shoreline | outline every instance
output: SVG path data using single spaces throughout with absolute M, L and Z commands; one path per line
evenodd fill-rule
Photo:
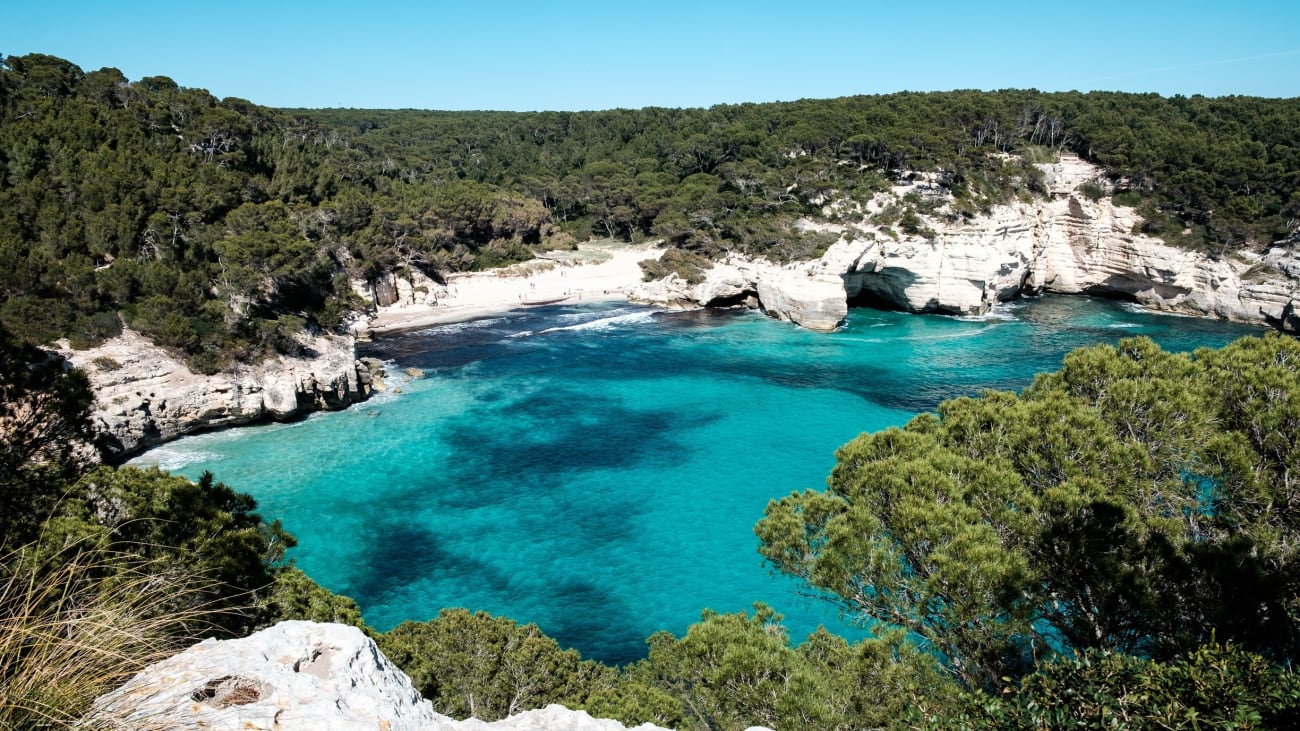
M 642 281 L 641 261 L 659 257 L 663 250 L 650 245 L 624 245 L 584 243 L 575 251 L 548 252 L 531 261 L 496 270 L 450 274 L 445 285 L 421 283 L 428 290 L 422 298 L 404 292 L 406 300 L 377 308 L 365 324 L 356 328 L 358 339 L 389 335 L 431 326 L 474 320 L 532 306 L 582 302 L 625 301 L 630 291 Z

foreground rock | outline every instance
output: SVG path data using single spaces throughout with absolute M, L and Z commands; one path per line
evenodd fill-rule
M 430 702 L 421 698 L 408 677 L 398 669 L 355 627 L 290 620 L 242 639 L 222 641 L 208 640 L 144 670 L 120 689 L 97 700 L 90 720 L 119 729 L 207 729 L 212 731 L 266 729 L 294 730 L 371 729 L 393 731 L 560 731 L 625 731 L 617 721 L 594 719 L 586 713 L 554 705 L 491 723 L 476 720 L 456 721 L 433 711 Z M 658 727 L 644 723 L 637 731 L 655 731 Z
M 973 219 L 954 213 L 944 191 L 922 178 L 879 194 L 862 210 L 837 210 L 842 224 L 803 222 L 803 227 L 839 236 L 820 259 L 784 266 L 732 257 L 713 268 L 702 283 L 689 284 L 675 277 L 643 285 L 631 294 L 635 301 L 677 307 L 729 305 L 752 295 L 768 314 L 816 330 L 832 330 L 847 313 L 848 302 L 859 301 L 920 313 L 982 314 L 997 302 L 1032 293 L 1095 294 L 1131 300 L 1153 309 L 1271 326 L 1290 332 L 1300 332 L 1300 258 L 1296 241 L 1282 242 L 1264 254 L 1240 252 L 1218 257 L 1168 246 L 1158 239 L 1134 233 L 1140 220 L 1132 209 L 1115 205 L 1110 198 L 1084 195 L 1081 189 L 1088 184 L 1105 186 L 1101 169 L 1065 153 L 1059 163 L 1042 166 L 1049 194 L 1031 201 L 996 206 Z M 909 205 L 908 200 L 925 202 L 933 212 L 917 216 L 922 223 L 912 235 L 880 222 L 877 215 L 889 208 Z
M 93 418 L 96 427 L 106 438 L 111 454 L 118 459 L 192 432 L 270 419 L 288 419 L 311 411 L 338 409 L 367 398 L 375 386 L 382 384 L 382 371 L 356 361 L 352 335 L 302 335 L 304 358 L 277 357 L 254 366 L 243 366 L 209 376 L 193 373 L 184 363 L 138 334 L 129 330 L 98 347 L 82 351 L 63 349 L 60 354 L 87 373 L 97 398 Z

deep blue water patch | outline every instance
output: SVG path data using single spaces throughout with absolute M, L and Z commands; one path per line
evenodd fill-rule
M 1079 298 L 1048 297 L 1000 307 L 985 318 L 954 318 L 855 309 L 844 329 L 822 335 L 744 312 L 670 313 L 623 305 L 548 306 L 385 338 L 371 345 L 371 354 L 393 362 L 392 391 L 352 409 L 289 423 L 194 436 L 155 450 L 140 458 L 195 478 L 204 470 L 258 498 L 263 514 L 280 518 L 301 541 L 294 558 L 319 583 L 358 600 L 368 621 L 383 631 L 403 620 L 428 620 L 445 607 L 461 606 L 535 623 L 562 644 L 609 663 L 643 658 L 645 637 L 660 629 L 681 633 L 707 608 L 730 613 L 764 600 L 785 615 L 793 637 L 800 640 L 821 622 L 848 635 L 830 603 L 806 596 L 796 581 L 772 575 L 760 562 L 752 529 L 769 500 L 804 488 L 821 488 L 834 462 L 834 450 L 860 433 L 899 424 L 947 399 L 986 389 L 1021 389 L 1039 372 L 1055 370 L 1070 349 L 1142 334 L 1173 350 L 1222 345 L 1252 329 L 1197 319 L 1154 316 L 1116 303 Z M 401 375 L 406 367 L 424 368 L 427 377 L 413 380 Z

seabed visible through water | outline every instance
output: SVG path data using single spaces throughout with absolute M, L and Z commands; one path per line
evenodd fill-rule
M 1048 297 L 1003 305 L 981 318 L 920 316 L 860 309 L 834 334 L 816 334 L 748 312 L 662 312 L 621 304 L 539 307 L 377 339 L 365 353 L 393 361 L 388 382 L 401 388 L 342 412 L 318 414 L 300 422 L 249 427 L 189 437 L 153 450 L 135 459 L 195 478 L 204 471 L 258 499 L 263 516 L 280 519 L 301 543 L 291 556 L 318 583 L 358 600 L 367 621 L 383 631 L 403 620 L 429 620 L 443 607 L 462 606 L 531 623 L 586 657 L 619 664 L 645 656 L 645 638 L 659 629 L 681 634 L 706 608 L 732 613 L 762 600 L 783 614 L 796 642 L 824 622 L 832 631 L 854 635 L 828 602 L 802 595 L 799 583 L 773 574 L 761 563 L 752 529 L 768 501 L 799 489 L 823 487 L 837 448 L 860 433 L 898 425 L 944 400 L 988 388 L 1019 390 L 1074 348 L 1146 334 L 1171 351 L 1218 345 L 1261 330 L 1200 319 L 1153 315 L 1119 303 L 1085 298 Z M 406 381 L 407 367 L 423 369 L 425 378 Z

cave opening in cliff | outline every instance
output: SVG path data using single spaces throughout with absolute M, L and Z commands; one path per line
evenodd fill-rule
M 745 290 L 736 294 L 717 298 L 708 302 L 708 307 L 717 308 L 734 308 L 745 307 L 752 310 L 758 306 L 758 301 L 756 293 L 752 290 Z
M 886 311 L 905 311 L 899 307 L 895 301 L 864 288 L 856 294 L 847 298 L 847 305 L 849 309 L 872 309 Z

